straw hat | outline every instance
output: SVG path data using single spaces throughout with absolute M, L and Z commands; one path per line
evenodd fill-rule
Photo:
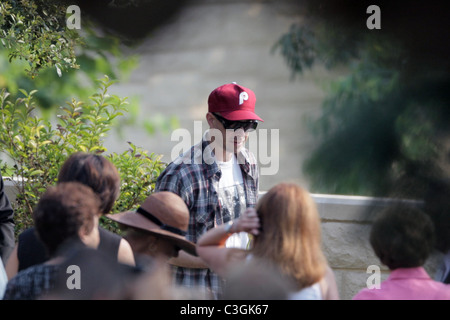
M 107 214 L 106 217 L 123 225 L 148 232 L 155 236 L 164 238 L 172 242 L 178 247 L 192 255 L 197 256 L 195 244 L 185 238 L 189 223 L 189 211 L 185 203 L 177 194 L 166 191 L 162 191 L 151 194 L 141 205 L 136 211 L 128 211 L 115 214 Z

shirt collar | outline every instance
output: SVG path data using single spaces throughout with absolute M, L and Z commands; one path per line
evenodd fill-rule
M 430 279 L 430 277 L 426 271 L 423 267 L 416 267 L 412 268 L 399 268 L 392 270 L 389 276 L 389 279 L 393 280 L 398 279 L 409 279 L 413 278 L 418 279 Z

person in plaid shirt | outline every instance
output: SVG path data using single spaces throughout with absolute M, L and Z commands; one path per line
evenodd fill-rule
M 156 191 L 170 191 L 176 193 L 184 200 L 190 211 L 190 218 L 186 239 L 196 243 L 200 236 L 209 230 L 219 225 L 230 222 L 236 218 L 249 207 L 256 207 L 259 189 L 259 168 L 254 155 L 245 148 L 245 143 L 248 138 L 249 132 L 256 129 L 259 121 L 263 121 L 254 111 L 256 99 L 254 91 L 234 83 L 229 83 L 214 89 L 208 97 L 208 110 L 206 117 L 209 127 L 203 136 L 202 141 L 195 145 L 168 165 L 158 178 L 156 184 Z M 177 285 L 198 290 L 204 293 L 207 298 L 220 299 L 223 279 L 209 269 L 200 258 L 181 252 L 179 256 L 170 260 L 174 270 L 174 280 Z M 248 236 L 245 232 L 229 238 L 226 246 L 245 248 L 248 244 Z

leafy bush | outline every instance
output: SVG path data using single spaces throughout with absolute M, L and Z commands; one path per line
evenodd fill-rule
M 32 77 L 36 76 L 41 69 L 54 66 L 59 74 L 63 71 L 73 68 L 78 70 L 79 66 L 76 62 L 75 47 L 82 44 L 83 41 L 76 31 L 66 28 L 66 16 L 67 4 L 62 2 L 53 1 L 31 0 L 13 1 L 7 0 L 0 3 L 0 39 L 2 44 L 10 50 L 10 61 L 14 59 L 20 59 L 28 62 L 30 68 L 25 71 Z
M 56 184 L 59 169 L 70 154 L 80 151 L 102 154 L 115 164 L 121 176 L 121 193 L 112 211 L 116 212 L 134 209 L 138 205 L 153 191 L 156 179 L 165 165 L 161 162 L 159 156 L 151 154 L 129 142 L 130 148 L 121 154 L 114 153 L 106 154 L 106 149 L 103 145 L 104 139 L 114 123 L 115 118 L 121 116 L 126 110 L 126 100 L 107 93 L 108 88 L 112 83 L 107 76 L 99 81 L 98 91 L 93 95 L 88 103 L 73 100 L 60 108 L 55 124 L 49 120 L 39 116 L 33 96 L 36 91 L 27 92 L 21 89 L 24 98 L 19 98 L 14 101 L 9 101 L 7 92 L 3 89 L 0 95 L 0 152 L 7 155 L 9 161 L 2 163 L 2 171 L 4 175 L 12 178 L 17 189 L 17 197 L 13 205 L 15 211 L 16 235 L 33 224 L 31 214 L 41 195 L 49 186 Z M 101 224 L 111 230 L 119 232 L 118 226 L 102 219 Z

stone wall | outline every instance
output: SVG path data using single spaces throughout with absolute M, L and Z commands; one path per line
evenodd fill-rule
M 373 252 L 368 239 L 371 224 L 379 209 L 399 200 L 351 196 L 341 196 L 317 194 L 313 194 L 321 217 L 323 248 L 325 254 L 331 267 L 334 271 L 341 299 L 349 300 L 360 290 L 366 287 L 366 282 L 371 273 L 367 273 L 367 268 L 371 265 L 378 265 L 382 271 L 381 280 L 387 279 L 388 270 L 382 266 Z M 436 253 L 428 261 L 425 267 L 432 277 L 435 273 L 437 264 L 441 262 L 442 256 Z M 11 181 L 5 180 L 5 191 L 11 201 L 15 199 L 15 190 Z M 420 205 L 420 201 L 409 201 L 415 205 Z
M 127 50 L 128 55 L 139 54 L 139 64 L 127 81 L 121 81 L 110 88 L 112 93 L 138 101 L 139 109 L 136 116 L 138 124 L 131 127 L 122 127 L 122 136 L 110 134 L 105 144 L 109 152 L 121 153 L 128 148 L 127 140 L 149 151 L 163 156 L 162 161 L 171 162 L 171 152 L 179 141 L 172 141 L 172 132 L 159 131 L 149 136 L 142 126 L 142 122 L 173 117 L 178 117 L 180 128 L 188 130 L 192 134 L 191 143 L 198 143 L 198 137 L 194 139 L 194 121 L 200 121 L 204 130 L 208 128 L 206 120 L 208 94 L 215 88 L 225 83 L 236 82 L 253 90 L 257 96 L 256 113 L 265 120 L 256 131 L 267 130 L 270 136 L 271 130 L 279 130 L 278 150 L 272 153 L 280 159 L 276 174 L 262 174 L 261 179 L 261 189 L 267 190 L 278 182 L 290 180 L 308 187 L 308 180 L 302 172 L 302 164 L 316 144 L 309 131 L 304 116 L 317 116 L 321 109 L 321 104 L 326 94 L 322 86 L 337 76 L 319 65 L 293 81 L 290 71 L 279 52 L 272 53 L 272 47 L 281 36 L 288 31 L 291 25 L 303 21 L 294 1 L 288 0 L 265 1 L 259 0 L 197 0 L 188 2 L 174 19 L 162 26 L 138 46 Z M 260 161 L 262 167 L 268 166 Z

